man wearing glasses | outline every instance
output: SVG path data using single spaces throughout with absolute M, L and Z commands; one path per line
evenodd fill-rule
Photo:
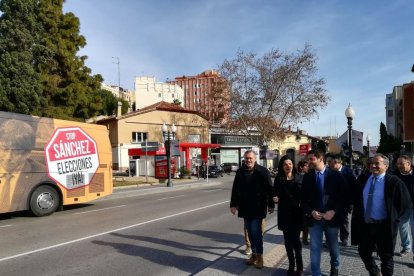
M 370 276 L 379 275 L 387 276 L 393 274 L 394 265 L 393 258 L 397 232 L 397 223 L 407 209 L 412 207 L 411 201 L 408 191 L 403 182 L 397 177 L 387 172 L 389 165 L 389 160 L 384 154 L 376 154 L 371 164 L 369 174 L 365 174 L 358 178 L 354 193 L 355 198 L 353 216 L 353 223 L 351 228 L 352 244 L 357 245 L 359 254 Z M 381 269 L 377 266 L 372 255 L 376 246 L 381 262 Z
M 413 210 L 408 208 L 405 213 L 399 224 L 399 230 L 401 239 L 401 243 L 402 251 L 400 252 L 401 256 L 406 255 L 411 252 L 412 245 L 412 241 L 414 237 L 414 225 Z M 414 204 L 414 179 L 413 170 L 410 158 L 406 155 L 401 155 L 397 160 L 397 167 L 398 169 L 395 174 L 397 176 L 404 182 L 409 192 L 412 203 Z M 411 225 L 411 240 L 409 234 L 409 229 Z

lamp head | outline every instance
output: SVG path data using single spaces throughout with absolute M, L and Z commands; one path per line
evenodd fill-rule
M 354 118 L 355 113 L 350 103 L 349 104 L 349 105 L 345 111 L 345 114 L 347 118 L 353 119 L 353 116 Z
M 171 128 L 172 132 L 175 133 L 176 133 L 177 129 L 177 128 L 173 122 L 173 124 Z
M 165 123 L 163 123 L 162 127 L 162 131 L 165 132 L 169 131 L 168 130 L 168 129 Z
M 370 140 L 370 136 L 368 134 L 366 138 L 367 142 L 371 141 Z

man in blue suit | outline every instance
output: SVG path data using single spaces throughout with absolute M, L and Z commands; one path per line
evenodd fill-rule
M 306 216 L 308 217 L 308 222 L 311 240 L 310 245 L 311 264 L 312 276 L 321 276 L 320 266 L 322 247 L 323 234 L 325 234 L 330 253 L 331 261 L 331 267 L 330 276 L 336 276 L 339 272 L 339 253 L 338 236 L 339 228 L 343 221 L 344 209 L 344 193 L 345 181 L 340 173 L 325 166 L 324 159 L 324 153 L 320 150 L 310 150 L 307 156 L 311 168 L 308 173 L 304 175 L 302 185 L 302 206 Z

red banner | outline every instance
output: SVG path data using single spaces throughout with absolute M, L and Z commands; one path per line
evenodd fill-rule
M 310 148 L 310 144 L 301 144 L 303 145 L 299 145 L 299 154 L 302 156 L 308 155 L 306 154 L 308 153 Z
M 167 179 L 168 177 L 168 172 L 167 157 L 165 156 L 155 156 L 155 178 L 160 179 Z

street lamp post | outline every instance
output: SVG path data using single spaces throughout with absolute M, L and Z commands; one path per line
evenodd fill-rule
M 352 169 L 353 164 L 352 163 L 352 151 L 353 153 L 352 146 L 352 121 L 355 114 L 355 113 L 350 103 L 349 105 L 345 111 L 345 114 L 347 118 L 348 128 L 348 144 L 349 156 L 349 160 L 350 168 Z
M 264 160 L 264 167 L 267 168 L 267 143 L 265 139 L 263 140 L 263 144 Z
M 172 125 L 171 130 L 168 130 L 167 125 L 164 123 L 162 126 L 162 131 L 165 144 L 166 153 L 167 159 L 167 175 L 168 173 L 167 187 L 173 187 L 173 183 L 171 177 L 171 141 L 176 139 L 175 138 L 176 128 L 175 124 Z
M 368 134 L 366 139 L 367 143 L 367 153 L 368 151 L 367 157 L 370 158 L 370 137 Z

